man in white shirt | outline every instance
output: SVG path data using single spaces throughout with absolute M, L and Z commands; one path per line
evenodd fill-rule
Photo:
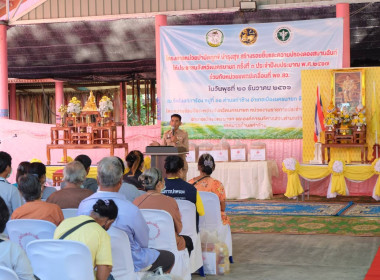
M 6 204 L 11 215 L 15 209 L 19 207 L 23 204 L 23 200 L 18 190 L 7 181 L 12 171 L 11 163 L 12 159 L 8 153 L 1 151 L 0 154 L 0 197 L 2 197 Z

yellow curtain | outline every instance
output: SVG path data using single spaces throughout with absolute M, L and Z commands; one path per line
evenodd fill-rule
M 373 168 L 375 174 L 378 175 L 378 178 L 375 185 L 375 193 L 374 191 L 375 196 L 376 196 L 380 197 L 380 163 L 379 159 L 377 159 L 372 163 L 371 167 Z
M 295 170 L 287 169 L 283 162 L 283 170 L 288 176 L 287 186 L 285 196 L 289 197 L 290 198 L 295 197 L 303 193 L 304 191 L 301 184 L 299 177 L 300 164 L 297 161 L 295 165 Z
M 356 181 L 364 181 L 375 175 L 380 175 L 380 163 L 378 158 L 370 165 L 356 165 L 346 166 L 342 161 L 342 171 L 335 170 L 333 168 L 335 161 L 331 160 L 328 166 L 300 165 L 297 161 L 295 165 L 295 170 L 287 169 L 283 162 L 283 171 L 288 174 L 287 186 L 285 194 L 289 198 L 297 196 L 303 193 L 303 189 L 300 182 L 299 175 L 307 179 L 323 179 L 331 174 L 331 193 L 337 193 L 342 195 L 346 195 L 346 187 L 345 178 Z M 380 180 L 378 179 L 375 186 L 375 194 L 380 196 Z
M 346 170 L 344 162 L 340 161 L 338 161 L 342 166 L 342 171 L 335 171 L 334 169 L 334 165 L 336 161 L 331 160 L 328 166 L 328 172 L 332 174 L 331 183 L 331 193 L 334 194 L 334 193 L 342 195 L 347 195 L 346 190 L 345 174 Z

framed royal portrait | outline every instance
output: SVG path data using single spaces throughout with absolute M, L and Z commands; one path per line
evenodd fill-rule
M 347 107 L 349 113 L 355 113 L 356 108 L 360 105 L 365 106 L 365 69 L 342 69 L 338 70 L 332 70 L 332 82 L 333 100 L 335 107 L 342 111 L 343 107 Z

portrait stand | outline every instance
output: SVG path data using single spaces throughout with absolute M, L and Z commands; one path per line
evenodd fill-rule
M 150 155 L 151 157 L 151 167 L 154 167 L 160 170 L 161 170 L 163 178 L 166 176 L 166 172 L 164 166 L 166 157 L 171 155 L 175 155 L 180 156 L 188 153 L 184 147 L 164 146 L 147 146 L 144 154 L 146 155 Z

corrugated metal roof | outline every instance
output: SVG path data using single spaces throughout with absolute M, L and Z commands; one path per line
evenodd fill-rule
M 155 78 L 155 23 L 153 17 L 145 17 L 104 21 L 94 21 L 38 24 L 11 26 L 8 31 L 8 53 L 9 77 L 20 78 L 48 78 L 76 80 L 109 81 L 118 81 L 129 80 L 133 78 Z M 295 20 L 304 20 L 316 18 L 328 18 L 335 17 L 335 6 L 322 6 L 318 7 L 297 8 L 273 10 L 259 10 L 255 12 L 235 12 L 192 14 L 168 16 L 168 25 L 218 25 L 244 23 L 277 22 Z M 380 64 L 380 21 L 380 3 L 359 3 L 350 5 L 351 17 L 350 23 L 351 29 L 351 66 L 371 66 Z

